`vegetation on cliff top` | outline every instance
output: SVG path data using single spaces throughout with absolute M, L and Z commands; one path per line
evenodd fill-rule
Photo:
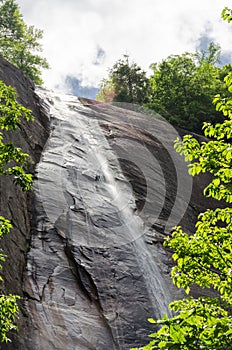
M 215 123 L 223 120 L 222 115 L 213 107 L 212 100 L 215 94 L 219 93 L 228 96 L 228 92 L 224 80 L 225 76 L 232 71 L 232 67 L 229 63 L 220 68 L 219 65 L 221 51 L 219 46 L 211 42 L 207 49 L 194 53 L 185 53 L 181 55 L 172 55 L 163 60 L 161 63 L 153 63 L 150 67 L 153 73 L 148 79 L 145 72 L 134 62 L 130 62 L 127 55 L 117 61 L 109 71 L 109 78 L 102 80 L 99 92 L 96 99 L 101 102 L 127 102 L 145 106 L 152 110 L 159 113 L 164 117 L 172 124 L 190 131 L 202 133 L 201 126 L 203 121 Z
M 41 73 L 41 68 L 47 68 L 49 67 L 46 59 L 37 54 L 43 50 L 39 42 L 43 36 L 43 32 L 33 26 L 28 26 L 24 21 L 18 5 L 15 0 L 0 0 L 0 55 L 23 71 L 27 77 L 37 84 L 42 84 Z

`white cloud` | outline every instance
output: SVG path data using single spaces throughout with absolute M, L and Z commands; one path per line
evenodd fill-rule
M 51 69 L 45 72 L 43 77 L 47 86 L 52 87 L 60 83 L 67 74 L 71 74 L 81 78 L 86 85 L 98 85 L 99 81 L 103 76 L 107 76 L 107 69 L 123 54 L 127 52 L 135 62 L 141 65 L 143 69 L 148 70 L 150 63 L 159 61 L 171 54 L 177 54 L 187 51 L 194 51 L 200 36 L 210 28 L 210 35 L 221 45 L 223 50 L 228 50 L 231 46 L 231 31 L 232 27 L 221 20 L 220 15 L 222 8 L 230 5 L 228 1 L 220 0 L 189 1 L 179 0 L 142 0 L 49 0 L 17 0 L 20 6 L 26 22 L 44 30 L 43 53 L 50 63 Z M 99 65 L 94 64 L 99 47 L 106 52 Z

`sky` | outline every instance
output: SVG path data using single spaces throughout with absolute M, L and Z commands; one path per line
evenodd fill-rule
M 223 52 L 232 51 L 232 26 L 221 20 L 221 12 L 224 6 L 232 7 L 232 1 L 216 0 L 104 0 L 17 0 L 26 23 L 43 30 L 44 34 L 42 42 L 43 48 L 43 54 L 47 59 L 51 68 L 43 73 L 43 78 L 45 86 L 53 89 L 58 86 L 65 89 L 65 80 L 67 76 L 75 77 L 81 85 L 89 88 L 98 87 L 102 78 L 107 77 L 108 69 L 120 58 L 126 54 L 149 74 L 150 63 L 159 62 L 171 54 L 180 54 L 187 51 L 194 52 L 199 46 L 203 38 L 208 38 L 220 44 Z

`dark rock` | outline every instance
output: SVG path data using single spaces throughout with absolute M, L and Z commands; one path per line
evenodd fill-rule
M 0 289 L 7 293 L 11 293 L 21 295 L 20 307 L 21 309 L 18 324 L 20 332 L 11 336 L 13 342 L 0 346 L 1 349 L 24 349 L 24 342 L 27 335 L 27 316 L 23 301 L 24 295 L 22 287 L 23 273 L 25 268 L 26 256 L 29 247 L 31 224 L 34 211 L 33 204 L 33 193 L 28 194 L 14 186 L 11 178 L 0 177 L 0 206 L 1 214 L 12 221 L 13 227 L 9 235 L 0 241 L 1 248 L 7 255 L 7 259 L 3 266 L 2 274 L 4 277 L 4 282 Z M 37 96 L 34 92 L 34 85 L 24 76 L 22 72 L 0 57 L 0 79 L 8 85 L 12 86 L 16 89 L 18 97 L 18 101 L 28 108 L 32 110 L 35 118 L 34 122 L 27 123 L 23 121 L 19 130 L 13 133 L 8 132 L 4 138 L 7 141 L 12 141 L 17 147 L 21 147 L 24 152 L 30 154 L 32 162 L 28 170 L 34 172 L 34 165 L 39 161 L 41 152 L 49 133 L 49 127 L 48 120 L 39 104 L 39 100 Z

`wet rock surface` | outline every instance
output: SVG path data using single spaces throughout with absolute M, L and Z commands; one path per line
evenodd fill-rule
M 173 141 L 178 135 L 177 131 L 157 116 L 147 116 L 145 112 L 136 110 L 130 106 L 118 106 L 100 105 L 87 100 L 58 94 L 39 89 L 35 97 L 32 84 L 16 69 L 4 61 L 0 63 L 0 78 L 15 86 L 22 102 L 33 110 L 36 120 L 32 125 L 24 125 L 14 139 L 24 150 L 32 155 L 35 163 L 35 180 L 33 193 L 29 196 L 9 184 L 9 180 L 1 179 L 1 213 L 13 221 L 15 231 L 0 243 L 9 256 L 4 266 L 5 291 L 19 294 L 23 296 L 19 326 L 20 332 L 9 345 L 3 345 L 1 349 L 43 350 L 47 349 L 86 350 L 128 349 L 133 346 L 141 346 L 147 342 L 150 329 L 146 318 L 163 316 L 169 302 L 180 296 L 180 292 L 172 285 L 169 273 L 172 264 L 169 251 L 163 250 L 162 241 L 174 225 L 181 224 L 189 233 L 193 232 L 197 213 L 215 204 L 207 200 L 200 194 L 207 178 L 193 180 L 187 174 L 187 166 L 173 149 Z

